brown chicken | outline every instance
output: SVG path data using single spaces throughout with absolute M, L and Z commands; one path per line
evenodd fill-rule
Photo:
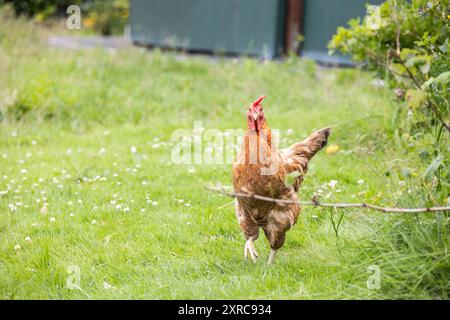
M 244 136 L 242 149 L 233 165 L 233 182 L 234 192 L 258 195 L 278 199 L 299 201 L 297 193 L 307 171 L 309 162 L 314 155 L 326 145 L 331 129 L 325 128 L 310 135 L 306 140 L 294 144 L 286 149 L 278 151 L 267 123 L 261 103 L 265 96 L 261 96 L 249 106 L 247 113 L 247 130 Z M 244 248 L 245 259 L 249 253 L 254 263 L 258 255 L 252 242 L 258 238 L 260 228 L 262 228 L 271 248 L 268 264 L 272 264 L 277 250 L 284 244 L 286 233 L 296 222 L 300 212 L 300 206 L 296 204 L 283 204 L 245 197 L 237 197 L 235 207 L 237 219 L 247 241 Z M 289 185 L 286 181 L 287 175 L 295 177 L 293 184 Z

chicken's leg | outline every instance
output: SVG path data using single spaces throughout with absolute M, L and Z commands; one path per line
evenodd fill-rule
M 253 243 L 253 237 L 249 237 L 249 238 L 246 242 L 244 249 L 244 256 L 246 260 L 249 252 L 251 257 L 251 258 L 254 263 L 256 263 L 256 259 L 260 257 L 259 256 L 258 253 L 257 253 Z
M 274 261 L 276 253 L 276 252 L 277 251 L 272 249 L 270 254 L 269 259 L 267 263 L 267 265 L 272 265 Z

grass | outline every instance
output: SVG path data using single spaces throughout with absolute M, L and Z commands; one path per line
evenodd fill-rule
M 69 51 L 48 47 L 45 36 L 58 31 L 44 29 L 29 22 L 13 19 L 3 12 L 0 23 L 0 299 L 102 299 L 109 298 L 160 299 L 368 299 L 448 299 L 450 287 L 448 216 L 441 213 L 409 215 L 388 214 L 359 210 L 335 211 L 305 207 L 297 225 L 288 233 L 287 240 L 272 268 L 265 265 L 270 250 L 264 236 L 255 243 L 262 258 L 255 264 L 243 259 L 244 240 L 237 225 L 230 199 L 204 191 L 203 186 L 209 183 L 231 184 L 231 165 L 171 165 L 172 132 L 180 128 L 192 129 L 195 120 L 201 120 L 205 128 L 232 129 L 245 127 L 245 106 L 261 93 L 267 94 L 265 109 L 270 126 L 281 130 L 283 146 L 307 136 L 312 130 L 327 126 L 334 127 L 330 142 L 341 149 L 331 156 L 322 151 L 314 160 L 300 193 L 305 200 L 320 188 L 326 201 L 368 201 L 383 205 L 416 207 L 429 204 L 429 192 L 419 178 L 430 162 L 419 157 L 422 143 L 397 134 L 395 118 L 407 114 L 386 89 L 374 88 L 369 75 L 359 70 L 323 70 L 310 61 L 291 58 L 284 62 L 261 62 L 251 59 L 212 59 L 128 47 L 111 53 L 101 49 Z M 381 288 L 369 290 L 366 283 L 371 274 L 367 267 L 377 265 L 381 273 Z M 74 277 L 70 265 L 80 269 L 80 289 L 70 289 L 67 285 Z M 337 235 L 331 220 L 337 221 L 344 212 Z M 334 189 L 327 184 L 332 180 L 338 181 Z

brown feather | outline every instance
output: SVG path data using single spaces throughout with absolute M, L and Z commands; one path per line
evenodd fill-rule
M 272 148 L 272 134 L 264 118 L 260 130 L 254 130 L 248 129 L 243 140 L 243 146 L 233 166 L 233 187 L 235 192 L 251 193 L 274 198 L 289 200 L 298 200 L 297 192 L 307 170 L 308 164 L 311 159 L 319 150 L 325 146 L 331 129 L 326 128 L 314 133 L 304 141 L 295 144 L 281 152 Z M 300 213 L 300 206 L 296 204 L 283 205 L 265 201 L 246 198 L 236 198 L 236 215 L 241 229 L 246 239 L 252 238 L 257 239 L 259 232 L 259 228 L 262 228 L 272 249 L 276 250 L 284 244 L 285 234 L 296 222 Z M 288 174 L 295 171 L 300 172 L 293 186 L 285 186 L 285 179 Z M 267 175 L 261 174 L 261 170 L 274 164 L 277 170 L 273 174 Z

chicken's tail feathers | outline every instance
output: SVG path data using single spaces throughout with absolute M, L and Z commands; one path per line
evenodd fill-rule
M 293 144 L 289 148 L 282 150 L 282 155 L 287 173 L 298 172 L 301 174 L 296 178 L 296 182 L 293 188 L 297 191 L 307 171 L 309 162 L 314 155 L 324 147 L 326 146 L 331 132 L 331 128 L 327 127 L 313 133 L 306 139 L 300 142 Z
M 305 141 L 301 142 L 305 144 L 309 148 L 309 152 L 307 152 L 308 159 L 310 159 L 319 151 L 326 146 L 331 132 L 331 127 L 327 127 L 317 131 L 311 134 Z
M 298 157 L 302 157 L 309 161 L 319 150 L 326 146 L 329 137 L 331 132 L 331 128 L 327 127 L 317 131 L 313 133 L 306 139 L 300 142 L 296 143 L 292 145 L 288 148 L 284 150 L 284 155 L 287 157 L 297 156 Z

